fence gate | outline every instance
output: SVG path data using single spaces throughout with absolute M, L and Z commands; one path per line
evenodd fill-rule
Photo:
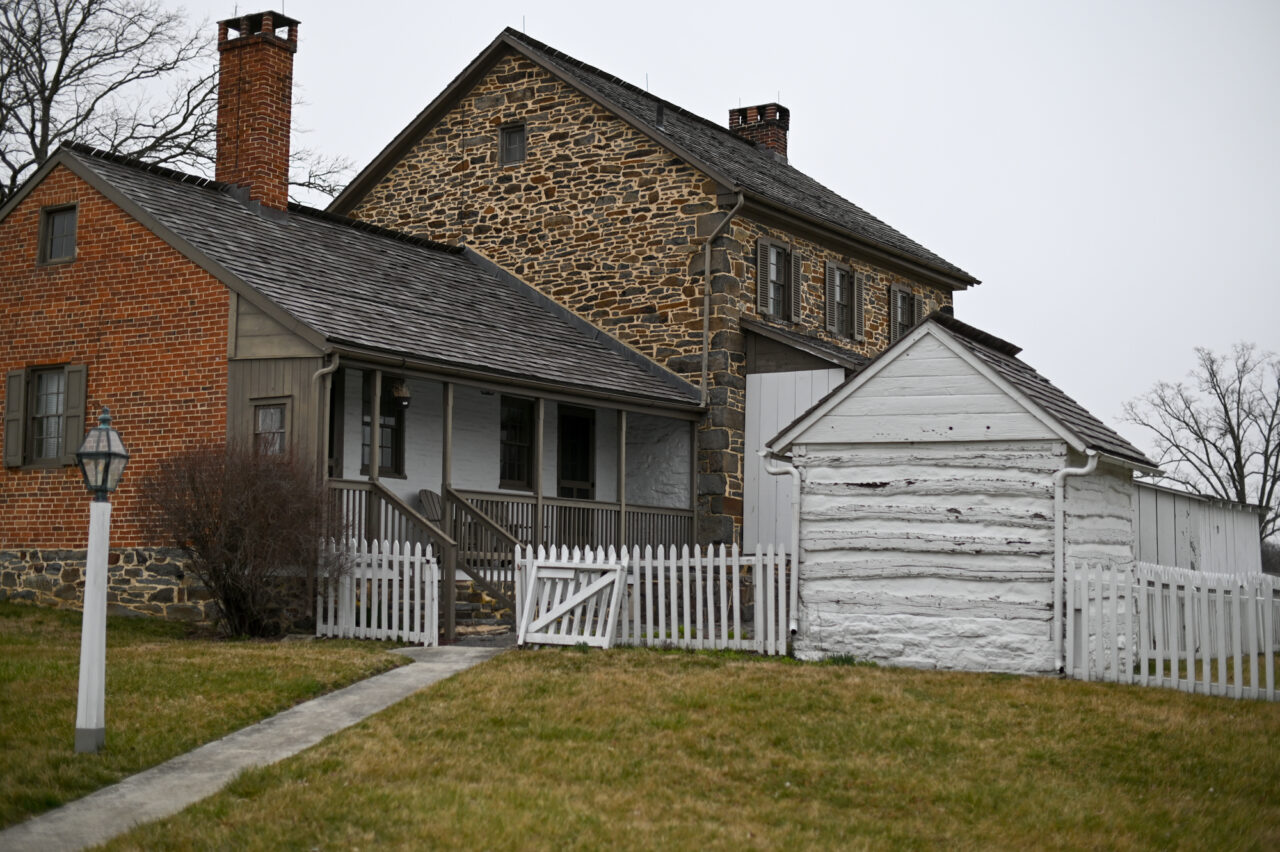
M 517 593 L 523 597 L 519 619 L 518 644 L 532 643 L 574 645 L 580 644 L 608 648 L 613 642 L 626 580 L 627 558 L 625 552 L 619 560 L 611 546 L 607 553 L 563 549 L 558 555 L 554 549 L 549 555 L 540 546 Z

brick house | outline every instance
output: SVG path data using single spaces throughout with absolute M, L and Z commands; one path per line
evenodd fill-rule
M 733 109 L 724 128 L 507 28 L 375 158 L 336 200 L 329 210 L 394 229 L 475 248 L 576 313 L 700 388 L 707 411 L 697 432 L 699 539 L 705 542 L 785 540 L 785 486 L 764 474 L 755 452 L 779 429 L 933 309 L 951 309 L 953 293 L 979 282 L 787 163 L 789 111 L 776 103 Z
M 115 607 L 182 618 L 204 617 L 206 600 L 145 520 L 141 484 L 176 451 L 209 443 L 251 441 L 263 452 L 295 452 L 324 472 L 355 533 L 415 536 L 445 543 L 472 521 L 476 504 L 503 498 L 503 523 L 526 540 L 688 539 L 692 534 L 692 432 L 702 407 L 696 387 L 597 329 L 471 250 L 443 244 L 286 203 L 291 67 L 299 23 L 276 13 L 263 13 L 220 23 L 221 67 L 217 180 L 211 181 L 73 145 L 60 148 L 0 211 L 0 368 L 5 372 L 3 454 L 0 490 L 0 597 L 73 603 L 80 598 L 88 501 L 73 459 L 89 418 L 107 404 L 133 456 L 115 501 L 109 597 Z

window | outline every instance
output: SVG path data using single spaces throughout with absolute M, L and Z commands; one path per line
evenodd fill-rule
M 13 370 L 7 373 L 4 422 L 4 465 L 11 467 L 47 467 L 75 464 L 74 455 L 83 437 L 84 425 L 86 374 L 84 365 L 64 365 Z
M 800 254 L 788 246 L 761 238 L 757 244 L 757 309 L 761 315 L 798 321 L 801 315 L 803 282 Z
M 526 157 L 526 126 L 522 124 L 503 126 L 500 130 L 500 149 L 499 153 L 500 163 L 504 165 L 522 162 Z
M 257 453 L 264 455 L 283 455 L 287 449 L 286 434 L 286 424 L 287 404 L 282 401 L 254 405 L 254 443 Z
M 903 336 L 917 323 L 923 318 L 923 300 L 905 287 L 891 285 L 888 291 L 889 301 L 889 330 L 890 342 L 895 342 Z
M 404 408 L 390 392 L 391 380 L 384 374 L 380 393 L 378 476 L 404 476 Z M 373 380 L 372 374 L 365 374 L 362 384 L 362 431 L 361 474 L 369 475 L 372 434 L 371 429 L 371 415 Z
M 558 417 L 558 496 L 563 498 L 594 500 L 594 488 L 595 414 L 593 410 L 560 406 Z
M 42 210 L 39 258 L 39 263 L 58 263 L 74 260 L 76 251 L 76 230 L 77 208 L 73 205 Z
M 865 284 L 863 273 L 856 273 L 843 264 L 828 262 L 826 266 L 825 300 L 826 304 L 826 327 L 828 331 L 839 336 L 860 340 L 864 340 L 864 318 Z
M 504 489 L 533 490 L 533 473 L 534 401 L 526 399 L 502 396 L 500 406 L 500 476 L 499 487 Z

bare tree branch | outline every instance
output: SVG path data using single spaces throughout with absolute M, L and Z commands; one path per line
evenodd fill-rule
M 168 10 L 157 0 L 6 0 L 0 3 L 0 204 L 4 203 L 60 144 L 74 141 L 181 169 L 209 175 L 214 164 L 216 127 L 216 65 L 212 31 L 202 25 L 192 31 L 181 12 Z M 290 160 L 299 186 L 336 196 L 351 169 L 348 162 L 303 149 Z
M 1227 357 L 1198 347 L 1196 368 L 1190 375 L 1190 384 L 1159 382 L 1149 393 L 1125 404 L 1125 419 L 1151 431 L 1167 480 L 1224 499 L 1252 505 L 1260 510 L 1260 532 L 1263 540 L 1280 530 L 1280 396 L 1280 359 L 1270 353 L 1260 353 L 1253 344 L 1239 343 Z

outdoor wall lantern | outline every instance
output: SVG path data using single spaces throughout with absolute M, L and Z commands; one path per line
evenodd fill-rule
M 391 385 L 391 393 L 395 401 L 403 408 L 407 409 L 410 402 L 410 392 L 406 381 L 402 379 L 398 379 Z
M 82 632 L 75 740 L 75 752 L 99 752 L 105 743 L 105 632 L 107 573 L 107 556 L 109 548 L 111 504 L 108 497 L 117 487 L 130 456 L 118 432 L 111 428 L 109 410 L 104 406 L 98 426 L 89 431 L 76 455 L 86 486 L 94 495 L 90 508 L 90 524 L 85 566 L 85 584 L 82 619 Z

